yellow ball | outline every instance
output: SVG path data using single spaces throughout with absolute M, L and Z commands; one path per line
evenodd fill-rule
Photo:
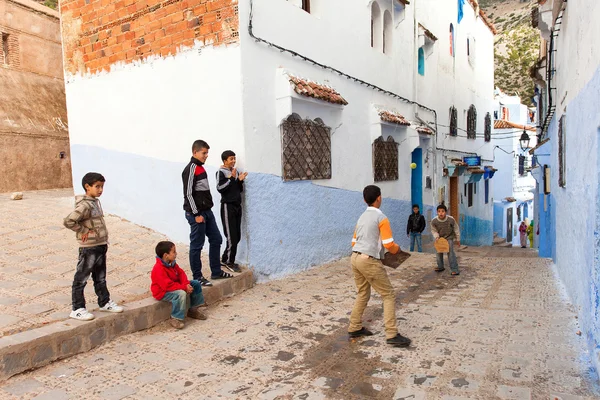
M 411 169 L 415 169 L 417 168 L 417 164 L 415 163 L 411 163 L 410 166 Z

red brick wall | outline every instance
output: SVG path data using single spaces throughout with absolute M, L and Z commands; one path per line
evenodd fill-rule
M 128 63 L 150 56 L 161 56 L 174 55 L 181 46 L 191 47 L 196 39 L 205 45 L 218 45 L 239 42 L 237 0 L 61 0 L 60 5 L 65 63 L 65 70 L 70 73 L 87 72 L 95 73 L 104 70 L 109 70 L 110 65 L 120 62 Z

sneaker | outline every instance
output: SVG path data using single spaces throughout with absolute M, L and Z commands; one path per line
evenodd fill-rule
M 201 278 L 197 280 L 201 283 L 202 286 L 210 287 L 208 286 L 213 286 L 213 284 L 205 278 L 203 277 L 199 277 Z
M 350 332 L 348 332 L 350 338 L 356 338 L 366 336 L 372 336 L 373 334 L 372 332 L 367 329 L 363 327 L 361 329 L 356 331 Z
M 387 343 L 393 345 L 397 347 L 407 347 L 410 345 L 411 341 L 410 339 L 405 337 L 398 333 L 395 337 L 386 340 Z
M 171 318 L 170 321 L 171 326 L 175 328 L 176 329 L 180 329 L 184 328 L 185 325 L 184 322 L 175 318 Z
M 69 316 L 74 319 L 85 321 L 93 320 L 95 318 L 94 315 L 89 312 L 85 308 L 81 308 L 71 312 Z
M 242 271 L 239 265 L 235 263 L 230 263 L 225 265 L 225 267 L 231 271 L 237 273 L 241 273 Z
M 101 311 L 116 313 L 120 313 L 124 310 L 122 306 L 117 305 L 114 301 L 110 300 L 109 302 L 104 305 L 106 306 L 101 307 L 100 310 Z
M 203 313 L 201 312 L 199 308 L 201 306 L 197 306 L 197 307 L 190 308 L 188 311 L 188 317 L 195 319 L 202 320 L 206 320 L 207 318 L 207 316 Z

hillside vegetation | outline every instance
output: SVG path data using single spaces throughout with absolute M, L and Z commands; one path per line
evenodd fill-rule
M 495 40 L 495 84 L 506 93 L 512 95 L 519 95 L 524 104 L 529 104 L 533 95 L 533 83 L 528 73 L 529 69 L 538 58 L 539 46 L 539 32 L 531 26 L 531 10 L 537 3 L 536 1 L 508 0 L 480 0 L 480 6 L 487 14 L 498 30 Z

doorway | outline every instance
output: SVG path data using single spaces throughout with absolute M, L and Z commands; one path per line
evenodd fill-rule
M 507 219 L 506 223 L 507 233 L 507 241 L 508 243 L 512 243 L 513 237 L 513 209 L 512 207 L 507 209 Z
M 459 218 L 459 206 L 458 177 L 450 177 L 450 209 L 449 207 L 450 214 L 457 222 Z
M 417 204 L 422 211 L 423 207 L 422 201 L 423 195 L 423 185 L 422 162 L 422 148 L 416 148 L 412 153 L 412 163 L 416 164 L 416 168 L 411 170 L 411 200 L 412 204 Z

